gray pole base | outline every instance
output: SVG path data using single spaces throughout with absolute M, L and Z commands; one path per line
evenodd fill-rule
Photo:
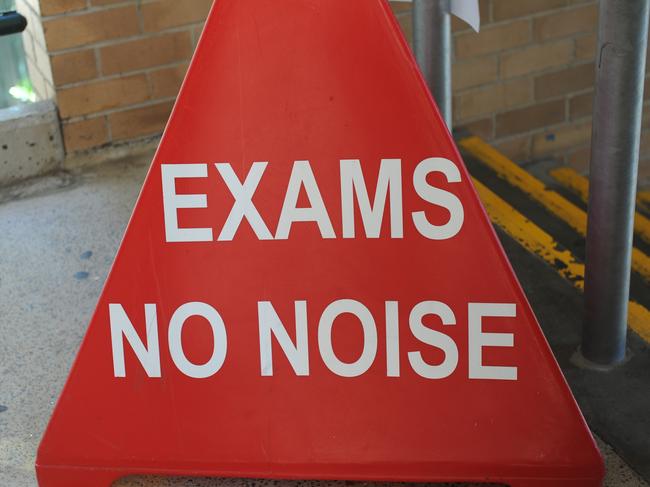
M 624 365 L 632 358 L 632 354 L 629 348 L 627 348 L 624 358 L 619 362 L 612 364 L 601 364 L 593 362 L 586 358 L 582 353 L 581 347 L 579 347 L 570 358 L 570 362 L 575 366 L 581 369 L 603 372 L 611 371 Z

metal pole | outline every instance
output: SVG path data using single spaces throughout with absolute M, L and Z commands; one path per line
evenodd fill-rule
M 449 0 L 413 0 L 413 20 L 414 48 L 416 59 L 432 94 L 450 131 L 452 127 L 451 57 L 451 25 Z
M 595 96 L 590 168 L 590 192 L 588 210 L 588 228 L 586 245 L 585 318 L 581 351 L 584 358 L 595 367 L 611 367 L 623 362 L 626 352 L 627 312 L 629 292 L 635 197 L 637 178 L 649 10 L 650 0 L 601 0 L 600 4 Z

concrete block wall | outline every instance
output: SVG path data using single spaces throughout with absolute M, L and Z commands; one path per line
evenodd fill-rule
M 482 33 L 476 34 L 459 20 L 454 19 L 454 122 L 456 127 L 465 127 L 490 141 L 518 162 L 554 156 L 582 171 L 586 169 L 589 149 L 598 9 L 596 0 L 479 0 L 482 17 Z M 70 153 L 159 134 L 164 126 L 210 7 L 213 0 L 18 0 L 40 11 L 43 29 L 42 41 L 48 53 L 41 62 L 49 61 L 51 68 L 50 82 L 59 107 L 66 149 Z M 648 103 L 643 127 L 641 177 L 646 186 L 650 181 L 650 107 Z M 391 2 L 408 40 L 412 37 L 410 3 Z

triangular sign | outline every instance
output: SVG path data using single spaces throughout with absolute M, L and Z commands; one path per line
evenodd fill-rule
M 604 472 L 599 453 L 475 193 L 468 174 L 424 84 L 387 2 L 380 0 L 218 0 L 213 10 L 83 343 L 39 449 L 36 468 L 41 487 L 105 487 L 121 476 L 141 474 L 403 481 L 492 481 L 516 486 L 599 486 Z

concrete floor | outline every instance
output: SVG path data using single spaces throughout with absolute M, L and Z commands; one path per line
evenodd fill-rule
M 150 158 L 148 154 L 134 159 L 97 167 L 83 172 L 67 173 L 44 178 L 16 187 L 0 190 L 0 306 L 2 316 L 0 323 L 0 487 L 36 487 L 33 465 L 38 444 L 90 318 L 140 188 Z M 116 484 L 122 487 L 143 486 L 234 486 L 272 484 L 264 481 L 254 482 L 241 480 L 127 479 Z M 648 486 L 612 450 L 601 442 L 608 469 L 607 486 Z M 310 485 L 348 485 L 347 483 L 309 482 Z M 308 483 L 287 481 L 286 485 L 295 487 Z

